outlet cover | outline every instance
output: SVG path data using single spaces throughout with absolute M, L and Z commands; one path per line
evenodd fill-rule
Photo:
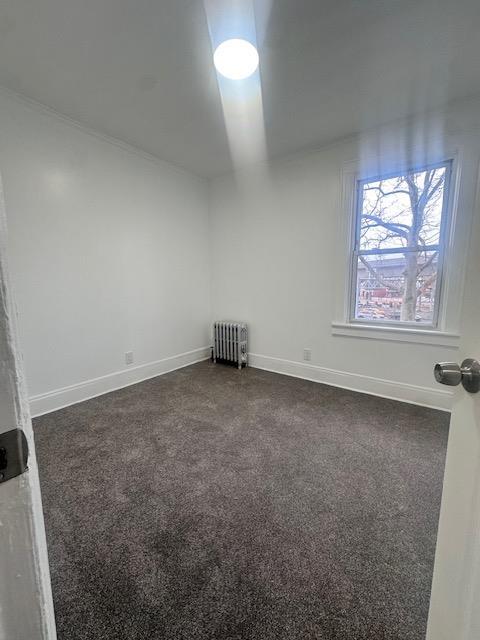
M 311 356 L 312 354 L 311 349 L 305 348 L 303 352 L 303 359 L 306 361 L 311 361 Z
M 134 360 L 133 352 L 131 351 L 125 353 L 125 363 L 128 365 L 133 364 Z

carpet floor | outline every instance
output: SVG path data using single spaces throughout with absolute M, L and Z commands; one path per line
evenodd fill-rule
M 204 362 L 46 415 L 34 420 L 59 640 L 424 640 L 426 627 L 449 418 L 445 413 L 253 369 L 242 370 Z

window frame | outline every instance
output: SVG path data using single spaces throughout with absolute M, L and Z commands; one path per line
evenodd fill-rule
M 439 331 L 444 289 L 445 255 L 447 251 L 447 239 L 451 220 L 452 182 L 454 167 L 454 159 L 450 157 L 440 161 L 416 165 L 401 169 L 367 177 L 355 177 L 354 186 L 352 220 L 350 227 L 350 247 L 348 301 L 348 321 L 351 325 L 390 328 L 416 329 L 427 331 Z M 360 250 L 361 218 L 361 212 L 362 200 L 360 196 L 365 184 L 397 177 L 410 172 L 420 172 L 440 168 L 445 167 L 445 181 L 438 244 L 427 246 L 429 250 L 438 251 L 437 274 L 435 287 L 433 316 L 431 324 L 414 321 L 404 321 L 356 318 L 358 261 L 359 255 L 383 255 L 425 251 L 422 247 L 404 249 L 398 248 Z

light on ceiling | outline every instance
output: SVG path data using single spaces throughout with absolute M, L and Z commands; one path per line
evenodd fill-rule
M 230 39 L 221 43 L 216 49 L 213 57 L 215 66 L 218 72 L 227 78 L 234 80 L 241 80 L 247 78 L 255 72 L 259 63 L 259 58 L 257 50 L 250 42 L 242 39 Z

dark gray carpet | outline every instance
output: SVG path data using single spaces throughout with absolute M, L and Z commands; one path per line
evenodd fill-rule
M 41 477 L 59 640 L 193 640 L 197 639 L 262 640 L 424 640 L 448 428 L 448 414 L 252 369 L 241 371 L 226 366 L 201 363 L 36 419 L 34 424 Z

